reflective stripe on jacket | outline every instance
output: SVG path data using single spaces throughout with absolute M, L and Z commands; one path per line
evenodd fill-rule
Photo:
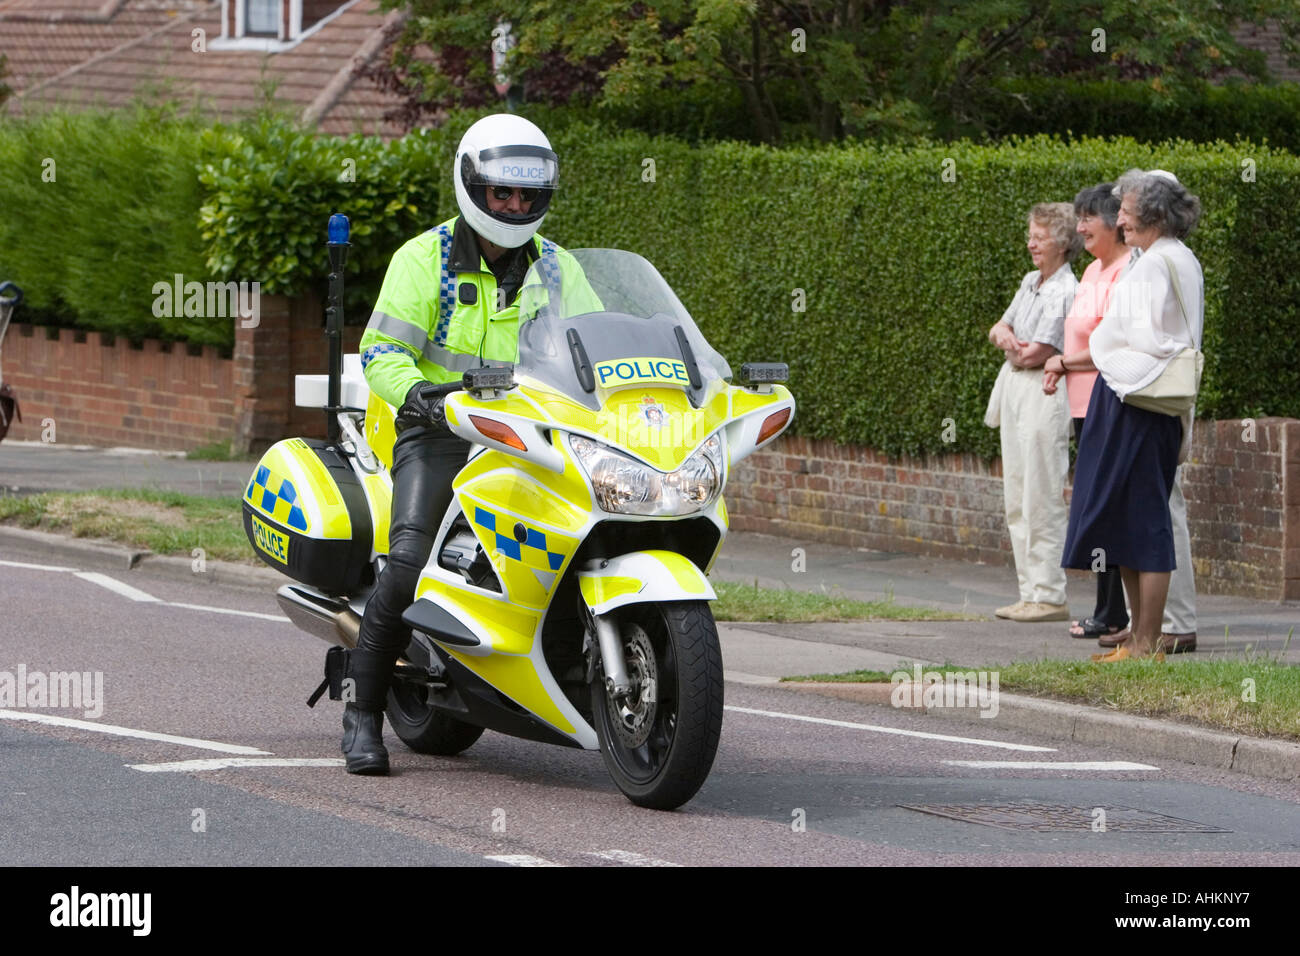
M 459 381 L 464 371 L 490 361 L 513 363 L 517 356 L 518 326 L 518 299 L 497 311 L 497 280 L 479 253 L 480 271 L 451 272 L 449 261 L 458 216 L 406 242 L 392 257 L 370 320 L 360 342 L 362 364 L 369 388 L 390 405 L 401 406 L 409 389 L 422 380 L 437 383 Z M 539 236 L 532 237 L 533 251 L 538 256 L 559 251 L 559 246 Z

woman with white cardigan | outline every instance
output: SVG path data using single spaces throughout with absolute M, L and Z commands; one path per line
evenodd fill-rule
M 1050 359 L 1044 371 L 1055 376 L 1094 369 L 1099 370 L 1082 433 L 1062 567 L 1088 570 L 1099 561 L 1119 567 L 1131 609 L 1132 637 L 1108 654 L 1094 656 L 1094 660 L 1110 662 L 1135 657 L 1164 657 L 1158 650 L 1163 612 L 1175 558 L 1169 503 L 1177 466 L 1190 434 L 1192 411 L 1178 418 L 1125 404 L 1124 397 L 1156 380 L 1182 349 L 1201 346 L 1203 318 L 1203 275 L 1197 258 L 1182 242 L 1199 220 L 1200 204 L 1169 172 L 1132 170 L 1118 180 L 1115 192 L 1122 199 L 1118 220 L 1128 243 L 1143 252 L 1115 286 L 1107 312 L 1089 339 L 1089 349 Z

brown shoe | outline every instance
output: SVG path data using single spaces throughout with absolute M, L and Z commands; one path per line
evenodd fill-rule
M 1128 660 L 1154 660 L 1158 662 L 1164 662 L 1165 654 L 1158 649 L 1154 654 L 1144 654 L 1140 655 L 1132 653 L 1128 646 L 1122 646 L 1105 654 L 1096 654 L 1091 656 L 1092 662 L 1107 663 Z
M 1197 645 L 1197 636 L 1196 632 L 1177 634 L 1162 631 L 1158 644 L 1159 650 L 1169 654 L 1195 652 Z
M 1129 639 L 1131 635 L 1131 627 L 1127 627 L 1114 634 L 1108 635 L 1104 635 L 1098 638 L 1098 646 L 1110 648 L 1116 647 Z

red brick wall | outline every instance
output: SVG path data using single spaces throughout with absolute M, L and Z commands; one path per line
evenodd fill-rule
M 238 451 L 259 452 L 285 436 L 325 437 L 325 413 L 293 406 L 294 375 L 326 373 L 328 346 L 322 323 L 322 305 L 314 295 L 291 301 L 281 296 L 261 296 L 258 325 L 245 329 L 237 318 L 233 357 L 225 358 L 208 346 L 191 355 L 185 344 L 146 340 L 140 349 L 121 338 L 105 346 L 100 333 L 55 330 L 14 323 L 4 338 L 1 373 L 17 392 L 24 418 L 8 434 L 15 440 L 41 440 L 43 418 L 54 418 L 58 442 L 182 450 L 231 439 Z M 363 327 L 351 326 L 344 329 L 343 350 L 356 352 Z
M 261 296 L 258 326 L 249 330 L 236 323 L 234 388 L 237 402 L 234 442 L 237 449 L 258 452 L 286 436 L 325 437 L 325 413 L 293 406 L 295 374 L 323 374 L 327 371 L 328 345 L 323 326 L 323 305 L 315 294 L 292 300 L 279 296 Z M 343 352 L 356 352 L 364 326 L 349 326 L 344 329 Z
M 313 297 L 304 313 L 299 316 L 292 326 L 290 339 L 294 374 L 323 374 L 327 372 L 328 360 L 328 343 L 322 323 L 323 306 Z M 289 416 L 289 434 L 307 437 L 325 437 L 325 414 L 318 410 L 294 407 Z M 359 352 L 359 342 L 365 326 L 349 326 L 343 329 L 343 354 Z
M 869 449 L 791 436 L 740 464 L 728 484 L 728 505 L 733 528 L 884 551 L 901 551 L 954 559 L 1009 564 L 1012 558 L 1004 519 L 1000 462 L 987 463 L 969 454 L 892 459 Z M 1260 419 L 1254 423 L 1254 442 L 1242 440 L 1250 433 L 1242 421 L 1198 422 L 1183 479 L 1199 590 L 1209 593 L 1229 593 L 1275 600 L 1300 598 L 1300 420 Z
M 146 340 L 138 350 L 121 337 L 104 346 L 100 333 L 60 329 L 53 340 L 47 335 L 54 330 L 14 323 L 3 341 L 3 377 L 18 394 L 23 418 L 8 432 L 11 439 L 41 441 L 44 419 L 54 419 L 56 442 L 184 450 L 230 437 L 234 420 L 234 403 L 231 391 L 232 362 L 209 346 L 192 356 L 184 344 Z
M 1189 463 L 1184 470 L 1184 492 L 1187 499 L 1194 562 L 1198 576 L 1213 582 L 1212 589 L 1227 593 L 1286 599 L 1300 598 L 1300 421 L 1276 418 L 1263 418 L 1251 421 L 1198 422 Z
M 814 539 L 847 546 L 886 551 L 913 551 L 937 556 L 1000 563 L 1011 559 L 1003 517 L 1000 463 L 989 464 L 972 455 L 893 460 L 869 448 L 791 436 L 742 462 L 728 483 L 727 500 L 733 528 Z

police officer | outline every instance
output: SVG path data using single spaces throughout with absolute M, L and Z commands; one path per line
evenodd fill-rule
M 531 262 L 559 248 L 536 235 L 558 182 L 558 160 L 544 134 L 531 121 L 500 113 L 478 121 L 462 136 L 452 172 L 460 215 L 405 243 L 392 258 L 370 321 L 360 343 L 362 366 L 371 391 L 398 409 L 391 475 L 393 484 L 388 561 L 367 604 L 356 648 L 349 655 L 348 674 L 354 681 L 355 700 L 344 707 L 342 748 L 348 773 L 385 775 L 390 767 L 382 737 L 382 723 L 391 673 L 410 636 L 400 617 L 412 600 L 419 575 L 429 559 L 435 534 L 452 497 L 451 482 L 466 460 L 469 445 L 447 429 L 442 407 L 445 395 L 458 388 L 464 371 L 490 362 L 514 362 L 518 338 L 517 294 Z

